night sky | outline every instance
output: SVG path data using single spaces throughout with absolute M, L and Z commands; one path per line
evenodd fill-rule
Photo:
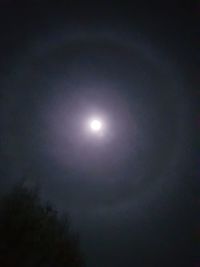
M 0 5 L 0 27 L 1 31 L 0 54 L 0 156 L 1 192 L 6 192 L 13 185 L 23 179 L 32 184 L 39 184 L 42 198 L 51 202 L 61 212 L 69 212 L 74 228 L 80 233 L 81 247 L 85 254 L 88 267 L 101 267 L 192 266 L 197 260 L 196 238 L 197 224 L 197 196 L 196 137 L 197 85 L 198 81 L 197 68 L 199 58 L 196 39 L 199 9 L 197 5 L 179 5 L 162 2 L 161 6 L 153 6 L 144 2 L 134 6 L 122 4 L 115 5 L 90 3 L 83 2 L 79 5 L 50 4 L 46 1 L 31 1 L 27 4 L 13 1 L 2 1 Z M 105 130 L 102 135 L 96 135 L 87 128 L 89 119 L 94 116 L 99 116 L 105 124 Z

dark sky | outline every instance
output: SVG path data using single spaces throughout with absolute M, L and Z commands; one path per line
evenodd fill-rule
M 1 131 L 0 142 L 1 176 L 0 185 L 2 193 L 22 179 L 27 179 L 31 183 L 40 183 L 43 200 L 50 200 L 59 211 L 68 211 L 74 226 L 80 233 L 81 244 L 87 260 L 87 267 L 158 266 L 193 266 L 198 254 L 195 244 L 197 224 L 197 198 L 196 136 L 197 86 L 198 80 L 197 69 L 199 58 L 197 51 L 197 41 L 199 6 L 191 3 L 187 5 L 167 2 L 159 6 L 142 2 L 136 5 L 117 4 L 101 4 L 85 2 L 75 5 L 53 4 L 46 1 L 29 1 L 28 5 L 20 1 L 0 1 L 0 27 L 1 31 L 0 54 L 0 123 Z M 105 135 L 100 139 L 85 133 L 85 122 L 94 114 L 100 114 L 107 124 Z

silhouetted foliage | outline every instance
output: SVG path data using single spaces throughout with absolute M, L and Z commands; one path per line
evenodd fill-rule
M 2 199 L 0 205 L 0 266 L 3 267 L 37 267 L 75 267 L 84 266 L 80 250 L 77 236 L 73 234 L 70 228 L 70 224 L 67 216 L 63 217 L 58 216 L 57 212 L 49 205 L 42 205 L 38 193 L 34 190 L 29 189 L 23 186 L 16 186 L 13 191 Z

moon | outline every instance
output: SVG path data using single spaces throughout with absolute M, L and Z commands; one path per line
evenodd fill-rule
M 100 132 L 102 129 L 102 121 L 99 119 L 92 119 L 91 121 L 90 119 L 89 126 L 91 131 L 94 132 Z

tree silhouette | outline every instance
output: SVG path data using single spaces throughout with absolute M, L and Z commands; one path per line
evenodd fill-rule
M 57 212 L 49 205 L 42 205 L 37 191 L 26 187 L 17 185 L 11 193 L 3 197 L 0 203 L 0 266 L 3 267 L 16 267 L 14 266 L 27 267 L 77 267 L 84 266 L 83 259 L 80 250 L 77 236 L 71 230 L 69 220 L 67 216 L 58 216 Z

